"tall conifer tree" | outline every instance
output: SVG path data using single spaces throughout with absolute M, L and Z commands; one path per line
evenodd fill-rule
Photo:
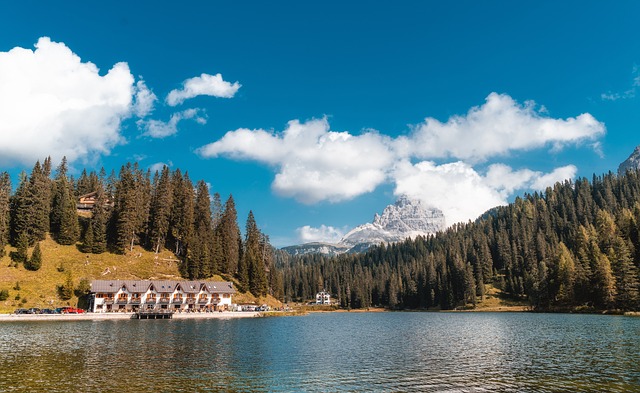
M 0 175 L 0 257 L 4 256 L 5 252 L 5 246 L 9 243 L 10 225 L 10 206 L 11 184 L 10 177 L 7 172 L 2 172 Z
M 171 175 L 168 167 L 165 165 L 162 169 L 161 174 L 155 179 L 153 189 L 153 196 L 151 200 L 150 215 L 150 234 L 149 236 L 152 248 L 155 252 L 159 252 L 161 248 L 165 246 L 169 229 L 173 199 L 173 190 L 171 180 Z
M 219 233 L 222 250 L 222 259 L 220 265 L 223 273 L 232 274 L 236 274 L 238 270 L 238 264 L 240 256 L 241 242 L 240 233 L 237 221 L 237 214 L 234 201 L 232 195 L 230 195 L 225 204 L 225 208 L 220 221 L 220 229 Z

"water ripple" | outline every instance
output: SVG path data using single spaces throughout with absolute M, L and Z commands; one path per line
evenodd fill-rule
M 11 323 L 0 326 L 0 392 L 6 392 L 288 392 L 555 392 L 593 391 L 640 392 L 640 318 L 590 315 L 413 313 L 344 313 L 311 315 L 306 317 L 239 320 L 197 320 L 38 322 Z

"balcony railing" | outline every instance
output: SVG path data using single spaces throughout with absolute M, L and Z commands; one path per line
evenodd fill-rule
M 112 304 L 114 303 L 114 299 L 112 298 L 104 298 L 104 304 Z
M 131 301 L 132 304 L 140 304 L 141 300 L 140 298 L 132 298 Z
M 199 300 L 198 298 L 198 303 L 202 304 L 206 304 L 208 301 L 208 299 L 206 298 L 200 298 Z
M 183 302 L 183 298 L 179 297 L 175 298 L 175 296 L 172 301 L 172 303 L 182 304 L 181 303 Z
M 156 302 L 156 298 L 148 298 L 147 300 L 146 298 L 146 303 L 149 304 L 155 304 Z
M 169 298 L 160 298 L 159 301 L 161 303 L 169 303 Z
M 119 297 L 118 300 L 118 304 L 125 304 L 129 303 L 129 299 L 125 297 Z
M 196 299 L 194 298 L 187 298 L 187 303 L 190 304 L 194 304 L 196 301 Z

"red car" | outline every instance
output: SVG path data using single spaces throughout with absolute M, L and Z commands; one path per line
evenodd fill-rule
M 85 312 L 85 310 L 77 308 L 66 306 L 68 307 L 63 307 L 60 312 L 62 313 L 60 314 L 80 314 Z

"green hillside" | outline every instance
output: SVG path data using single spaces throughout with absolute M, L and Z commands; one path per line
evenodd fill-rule
M 69 300 L 61 300 L 58 294 L 58 286 L 63 285 L 70 271 L 74 285 L 78 286 L 81 279 L 181 279 L 175 255 L 165 249 L 157 255 L 138 246 L 134 247 L 133 251 L 120 255 L 110 253 L 88 254 L 80 252 L 77 247 L 59 245 L 48 236 L 46 240 L 40 242 L 43 256 L 42 267 L 37 271 L 28 271 L 20 264 L 15 268 L 8 254 L 16 248 L 6 247 L 6 255 L 0 259 L 0 291 L 8 290 L 9 298 L 0 302 L 0 313 L 11 313 L 17 308 L 52 308 L 70 305 L 74 306 L 79 302 L 75 295 Z M 240 293 L 234 297 L 234 302 L 245 303 L 267 304 L 277 307 L 280 303 L 270 296 L 257 298 L 249 293 Z M 220 276 L 213 276 L 211 280 L 229 280 Z M 29 254 L 34 250 L 30 247 Z M 16 283 L 20 289 L 16 290 Z
M 58 244 L 48 237 L 40 243 L 43 256 L 42 267 L 37 271 L 28 271 L 20 264 L 14 268 L 8 253 L 15 250 L 12 246 L 6 248 L 6 255 L 0 259 L 0 291 L 4 289 L 9 290 L 9 299 L 0 302 L 0 313 L 12 312 L 15 308 L 22 307 L 57 307 L 65 305 L 76 305 L 78 299 L 74 295 L 68 302 L 60 299 L 57 288 L 65 282 L 69 271 L 76 287 L 82 278 L 90 279 L 176 279 L 180 278 L 175 256 L 166 250 L 158 254 L 157 260 L 154 253 L 145 250 L 140 247 L 134 247 L 133 252 L 120 255 L 110 253 L 94 254 L 86 254 L 81 252 L 74 246 L 64 246 Z M 16 290 L 16 283 L 20 290 Z M 29 253 L 34 249 L 30 248 Z

